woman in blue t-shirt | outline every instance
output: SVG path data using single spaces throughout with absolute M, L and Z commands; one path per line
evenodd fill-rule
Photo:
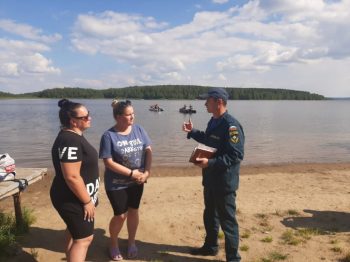
M 138 210 L 143 191 L 143 186 L 150 174 L 152 158 L 151 142 L 145 130 L 140 126 L 134 123 L 134 110 L 129 100 L 121 101 L 114 100 L 112 103 L 113 111 L 113 115 L 117 123 L 105 132 L 101 139 L 99 157 L 104 160 L 105 170 L 105 186 L 106 192 L 113 209 L 114 213 L 109 225 L 110 239 L 109 253 L 112 260 L 122 260 L 123 258 L 119 249 L 118 240 L 118 236 L 121 230 L 125 220 L 127 220 L 128 236 L 128 245 L 127 258 L 135 258 L 137 255 L 137 248 L 135 244 L 135 238 L 139 220 L 139 215 Z

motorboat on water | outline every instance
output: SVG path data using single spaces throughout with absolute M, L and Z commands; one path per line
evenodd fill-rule
M 157 104 L 153 105 L 151 105 L 149 109 L 149 111 L 158 112 L 164 111 L 163 108 L 159 107 L 159 105 Z
M 179 109 L 179 112 L 185 114 L 191 114 L 196 113 L 196 109 L 195 111 L 191 105 L 188 107 L 185 105 Z

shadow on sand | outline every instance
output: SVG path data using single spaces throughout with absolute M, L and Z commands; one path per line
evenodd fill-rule
M 340 232 L 350 232 L 350 213 L 341 212 L 335 211 L 328 211 L 306 210 L 302 210 L 306 213 L 312 214 L 312 216 L 304 217 L 300 216 L 290 217 L 284 218 L 281 223 L 287 227 L 295 228 L 313 228 L 318 229 L 323 231 Z
M 151 261 L 159 261 L 188 262 L 192 261 L 196 262 L 217 261 L 221 260 L 213 260 L 213 256 L 209 259 L 194 257 L 189 254 L 189 246 L 178 246 L 166 244 L 157 244 L 140 241 L 136 241 L 139 251 L 139 257 L 134 260 Z M 25 235 L 21 241 L 21 246 L 24 248 L 28 248 L 32 250 L 32 253 L 37 252 L 34 250 L 39 248 L 61 253 L 64 256 L 63 240 L 64 230 L 55 230 L 32 227 L 28 235 Z M 105 230 L 97 228 L 95 231 L 93 242 L 89 248 L 86 261 L 93 261 L 100 262 L 111 261 L 108 255 L 108 237 L 106 234 Z M 33 255 L 24 251 L 14 257 L 8 260 L 9 262 L 18 261 L 33 262 L 37 261 Z M 126 259 L 127 239 L 120 239 L 120 248 L 125 259 Z

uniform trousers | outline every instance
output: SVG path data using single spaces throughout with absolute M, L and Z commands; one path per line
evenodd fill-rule
M 204 201 L 205 207 L 203 216 L 206 235 L 204 246 L 213 251 L 218 251 L 218 234 L 220 224 L 225 236 L 225 244 L 226 258 L 227 262 L 239 262 L 241 258 L 238 251 L 239 239 L 239 232 L 238 223 L 236 219 L 236 192 L 224 193 L 219 190 L 215 190 L 205 187 L 204 188 Z

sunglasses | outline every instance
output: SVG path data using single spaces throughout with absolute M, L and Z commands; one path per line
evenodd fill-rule
M 88 121 L 90 117 L 90 114 L 88 110 L 88 114 L 85 116 L 77 117 L 73 117 L 73 118 L 85 121 Z

